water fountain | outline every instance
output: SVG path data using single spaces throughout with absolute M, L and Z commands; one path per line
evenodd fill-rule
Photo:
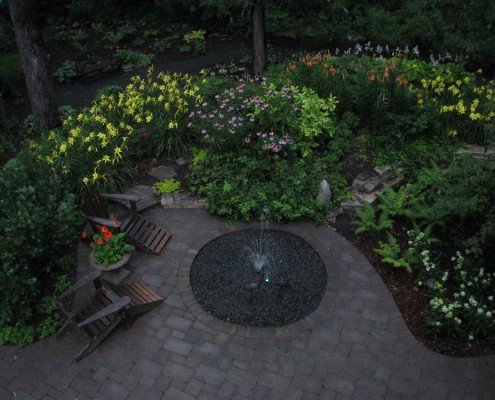
M 281 289 L 288 288 L 288 281 L 277 276 L 277 266 L 273 254 L 273 243 L 265 234 L 265 230 L 268 230 L 269 226 L 269 214 L 267 209 L 265 209 L 265 219 L 261 221 L 260 234 L 259 238 L 253 240 L 252 246 L 246 246 L 248 253 L 248 257 L 260 279 L 249 283 L 249 288 L 253 290 L 258 288 L 262 285 L 273 285 Z
M 327 278 L 325 265 L 318 254 L 305 240 L 289 232 L 270 228 L 268 220 L 269 216 L 267 212 L 259 229 L 247 229 L 226 234 L 207 243 L 197 254 L 191 267 L 190 280 L 192 291 L 202 308 L 216 317 L 229 322 L 250 326 L 279 326 L 291 323 L 304 318 L 317 308 L 326 290 Z

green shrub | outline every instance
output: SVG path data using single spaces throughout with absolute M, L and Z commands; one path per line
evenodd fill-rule
M 170 193 L 175 193 L 179 191 L 180 187 L 180 181 L 173 179 L 169 179 L 164 181 L 158 182 L 155 185 L 156 190 L 159 194 Z
M 237 156 L 233 154 L 224 156 L 214 155 L 203 161 L 197 161 L 192 164 L 189 187 L 196 193 L 207 197 L 206 210 L 233 220 L 266 219 L 265 209 L 269 209 L 269 218 L 277 221 L 298 219 L 302 217 L 309 217 L 320 218 L 324 215 L 325 207 L 315 199 L 323 171 L 316 163 L 300 161 L 275 160 L 268 158 L 257 159 L 249 156 Z
M 154 55 L 152 54 L 147 54 L 137 51 L 126 49 L 120 49 L 118 55 L 125 63 L 132 64 L 135 68 L 139 68 L 148 66 L 153 61 Z
M 84 53 L 87 51 L 87 47 L 86 42 L 88 35 L 85 31 L 81 29 L 77 29 L 72 32 L 70 37 L 73 45 L 79 52 Z
M 76 210 L 75 197 L 67 192 L 60 180 L 47 165 L 36 160 L 35 156 L 28 151 L 24 151 L 17 157 L 9 161 L 0 173 L 0 250 L 2 267 L 0 274 L 0 319 L 3 324 L 14 327 L 29 320 L 41 293 L 60 272 L 57 268 L 55 262 L 78 237 L 78 226 L 81 222 L 81 214 Z
M 60 317 L 56 316 L 52 316 L 43 320 L 40 324 L 38 328 L 38 333 L 39 331 L 40 336 L 46 338 L 52 335 L 57 331 L 60 324 Z
M 77 76 L 76 66 L 75 62 L 70 60 L 66 60 L 62 65 L 53 75 L 60 83 L 67 83 Z
M 205 53 L 206 51 L 206 43 L 205 36 L 206 32 L 203 30 L 196 30 L 188 33 L 184 35 L 184 39 L 185 43 L 190 46 L 194 46 L 194 50 L 198 53 Z
M 0 326 L 0 345 L 7 344 L 12 344 L 19 347 L 22 347 L 33 342 L 35 338 L 35 329 L 31 326 L 27 326 L 23 324 L 18 325 L 13 327 L 9 326 Z
M 158 53 L 162 53 L 171 48 L 171 43 L 170 39 L 166 38 L 164 39 L 155 39 L 154 43 L 153 44 L 153 51 Z

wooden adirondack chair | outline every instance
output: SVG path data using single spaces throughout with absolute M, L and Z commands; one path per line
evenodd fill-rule
M 74 327 L 82 328 L 91 338 L 90 342 L 83 348 L 76 358 L 76 361 L 78 361 L 95 349 L 125 318 L 125 313 L 131 302 L 130 296 L 120 296 L 111 290 L 104 288 L 100 279 L 101 271 L 94 271 L 80 279 L 69 289 L 56 299 L 59 306 L 66 318 L 66 322 L 57 333 L 57 338 L 69 330 Z M 89 284 L 93 284 L 95 288 L 95 296 L 75 314 L 68 310 L 67 303 L 71 296 L 81 289 Z
M 84 330 L 91 337 L 90 341 L 81 351 L 76 358 L 76 362 L 80 360 L 92 351 L 124 320 L 132 320 L 138 315 L 151 310 L 164 301 L 160 296 L 141 282 L 134 282 L 117 287 L 113 290 L 103 287 L 100 277 L 101 271 L 93 271 L 79 280 L 69 289 L 60 296 L 56 300 L 66 318 L 66 322 L 57 333 L 57 338 L 75 326 Z M 93 284 L 95 288 L 95 295 L 76 314 L 68 310 L 68 299 L 78 291 L 89 284 Z
M 111 228 L 118 232 L 122 232 L 126 233 L 125 240 L 139 249 L 149 254 L 155 255 L 159 255 L 162 250 L 172 235 L 163 228 L 148 220 L 138 213 L 137 208 L 137 202 L 141 200 L 141 197 L 133 194 L 102 194 L 101 196 L 114 200 L 121 201 L 128 201 L 130 204 L 129 213 L 121 218 L 121 225 L 117 227 L 114 220 L 91 216 L 85 216 L 88 220 L 96 224 L 103 225 Z

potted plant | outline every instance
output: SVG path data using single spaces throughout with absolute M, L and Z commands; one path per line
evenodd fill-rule
M 90 244 L 92 248 L 90 255 L 90 263 L 95 268 L 102 271 L 109 271 L 114 270 L 123 266 L 127 263 L 130 258 L 131 254 L 135 247 L 124 242 L 125 233 L 113 234 L 107 227 L 103 226 L 97 225 L 99 232 L 93 235 L 93 240 Z

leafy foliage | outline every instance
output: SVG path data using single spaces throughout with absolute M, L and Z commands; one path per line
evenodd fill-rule
M 91 246 L 93 248 L 96 262 L 101 265 L 108 266 L 122 260 L 125 254 L 135 249 L 134 247 L 124 242 L 125 233 L 112 234 L 106 227 L 100 227 L 100 232 L 95 234 Z
M 404 268 L 407 272 L 411 273 L 412 269 L 411 265 L 408 259 L 408 253 L 403 254 L 397 240 L 391 233 L 387 233 L 387 242 L 379 242 L 379 247 L 373 250 L 382 257 L 382 261 L 395 267 L 396 268 Z
M 206 43 L 205 36 L 206 32 L 203 30 L 196 30 L 188 33 L 184 35 L 184 39 L 185 43 L 190 46 L 194 46 L 195 51 L 198 53 L 205 53 L 206 51 Z
M 392 221 L 387 213 L 381 213 L 377 220 L 376 212 L 372 205 L 368 203 L 365 203 L 364 207 L 358 208 L 356 212 L 358 219 L 352 223 L 356 226 L 355 234 L 361 234 L 367 232 L 371 233 L 380 231 L 386 229 L 392 228 Z
M 67 83 L 77 76 L 76 65 L 74 61 L 70 60 L 66 60 L 57 70 L 53 75 L 60 83 Z
M 156 191 L 160 194 L 169 193 L 174 193 L 179 191 L 180 187 L 180 181 L 179 181 L 175 179 L 169 179 L 162 181 L 155 184 Z
M 100 95 L 90 108 L 83 109 L 80 113 L 69 116 L 64 122 L 62 127 L 46 134 L 43 140 L 30 143 L 41 157 L 52 166 L 77 193 L 90 189 L 97 192 L 106 190 L 113 191 L 123 188 L 136 171 L 136 159 L 147 156 L 158 157 L 165 152 L 169 155 L 179 155 L 187 146 L 189 137 L 186 120 L 190 109 L 199 98 L 199 89 L 190 76 L 159 74 L 156 78 L 150 70 L 146 77 L 133 77 L 131 83 L 122 91 Z
M 132 50 L 128 49 L 122 49 L 118 51 L 118 56 L 126 63 L 132 64 L 136 68 L 140 68 L 148 66 L 152 61 L 155 55 L 151 54 L 146 54 L 139 51 Z
M 32 316 L 42 289 L 49 286 L 51 281 L 63 271 L 56 261 L 77 238 L 77 227 L 81 222 L 81 214 L 76 210 L 75 196 L 68 194 L 60 180 L 45 163 L 38 161 L 34 155 L 25 150 L 16 158 L 6 164 L 0 174 L 0 241 L 1 267 L 0 278 L 0 310 L 1 328 L 5 327 L 3 339 L 15 343 L 23 343 L 31 337 L 31 329 L 23 327 Z M 41 301 L 44 312 L 48 305 Z
M 319 185 L 319 173 L 317 165 L 300 161 L 291 162 L 281 159 L 274 161 L 267 158 L 255 158 L 247 156 L 236 156 L 232 154 L 224 155 L 210 155 L 208 159 L 203 162 L 198 161 L 192 166 L 189 185 L 196 193 L 207 196 L 206 208 L 211 212 L 235 220 L 264 219 L 267 207 L 272 220 L 294 220 L 304 216 L 321 217 L 325 208 L 321 203 L 317 202 L 315 198 Z

